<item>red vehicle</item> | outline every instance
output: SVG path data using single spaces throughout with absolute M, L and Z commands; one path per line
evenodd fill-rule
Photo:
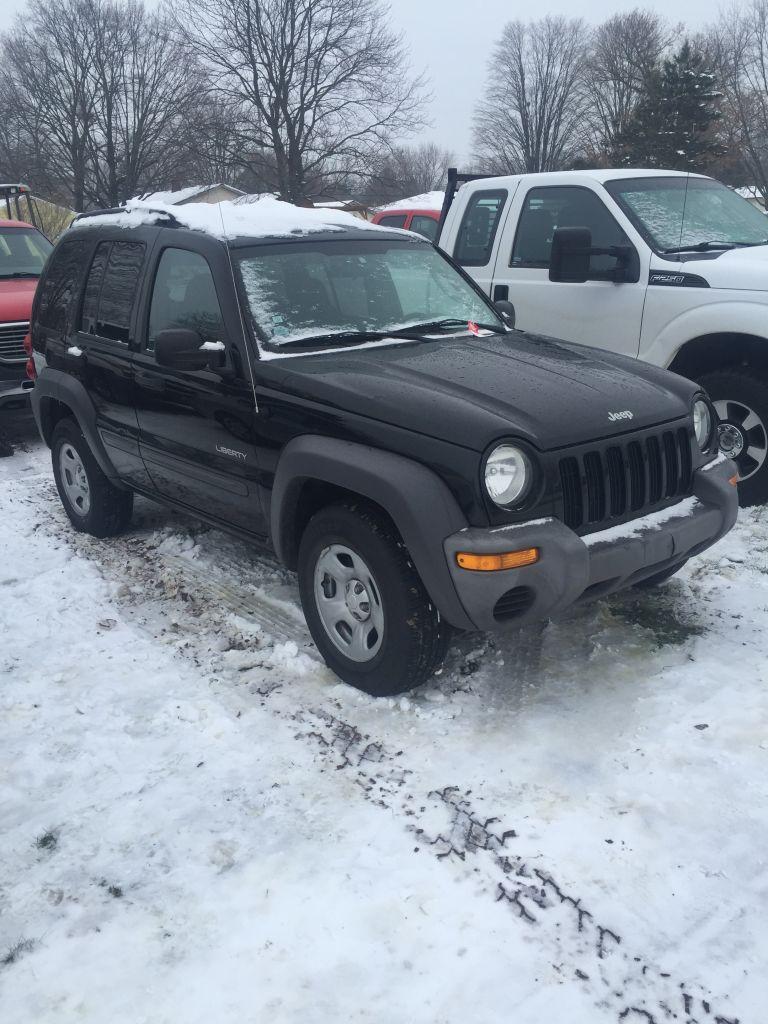
M 26 365 L 30 355 L 25 346 L 33 299 L 38 279 L 52 246 L 44 234 L 32 223 L 19 219 L 10 219 L 13 213 L 19 218 L 22 213 L 20 198 L 25 198 L 29 217 L 33 221 L 37 219 L 33 202 L 25 185 L 0 185 L 0 200 L 4 200 L 8 219 L 0 219 L 0 410 L 26 406 L 32 384 L 32 374 L 28 374 Z
M 389 206 L 378 210 L 372 218 L 372 222 L 390 228 L 400 228 L 416 232 L 431 241 L 436 240 L 443 199 L 443 193 L 438 192 L 403 200 L 401 204 Z

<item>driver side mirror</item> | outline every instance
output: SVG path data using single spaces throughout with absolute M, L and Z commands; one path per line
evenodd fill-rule
M 158 365 L 186 371 L 210 369 L 219 370 L 225 363 L 225 349 L 207 348 L 201 335 L 195 330 L 183 328 L 171 328 L 159 332 L 156 336 L 154 350 L 155 359 Z
M 571 227 L 557 228 L 553 235 L 549 273 L 549 279 L 556 282 L 583 283 L 588 281 L 592 251 L 592 237 L 589 228 Z
M 577 227 L 564 227 L 555 230 L 553 236 L 549 272 L 549 279 L 554 282 L 583 283 L 590 279 L 608 280 L 618 284 L 637 282 L 640 276 L 640 266 L 636 251 L 632 245 L 614 245 L 606 247 L 593 247 L 591 231 L 587 228 Z M 609 256 L 616 259 L 615 267 L 591 273 L 591 256 Z

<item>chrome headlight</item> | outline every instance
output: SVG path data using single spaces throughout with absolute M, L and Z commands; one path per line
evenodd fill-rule
M 702 399 L 697 399 L 693 407 L 693 414 L 694 430 L 697 442 L 701 450 L 705 451 L 709 448 L 712 436 L 713 420 L 710 407 L 707 402 Z
M 485 487 L 490 498 L 498 506 L 505 507 L 518 503 L 530 489 L 532 477 L 532 468 L 528 456 L 519 448 L 506 444 L 501 444 L 492 451 L 486 462 L 484 474 Z

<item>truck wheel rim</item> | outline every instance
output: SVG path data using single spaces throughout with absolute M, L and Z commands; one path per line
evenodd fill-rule
M 337 649 L 354 662 L 363 663 L 372 660 L 381 648 L 384 634 L 384 614 L 379 588 L 368 566 L 358 553 L 343 545 L 334 544 L 325 548 L 319 555 L 314 572 L 314 596 L 320 619 L 328 636 Z
M 90 507 L 90 490 L 87 474 L 81 458 L 72 445 L 65 443 L 60 449 L 59 462 L 62 484 L 70 504 L 74 511 L 83 516 L 88 514 Z
M 718 432 L 719 443 L 722 452 L 735 461 L 739 471 L 739 480 L 744 481 L 755 475 L 763 466 L 768 455 L 768 433 L 761 417 L 750 407 L 742 402 L 730 400 L 719 400 L 714 402 L 715 408 L 721 421 Z

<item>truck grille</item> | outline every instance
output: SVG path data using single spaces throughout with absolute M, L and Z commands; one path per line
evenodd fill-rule
M 562 498 L 562 517 L 565 524 L 575 530 L 639 517 L 689 494 L 692 486 L 692 466 L 691 443 L 687 428 L 680 428 L 617 442 L 560 459 L 559 469 Z
M 29 322 L 18 322 L 12 323 L 0 324 L 0 363 L 11 363 L 24 362 L 27 357 L 23 345 L 23 341 L 29 329 Z

